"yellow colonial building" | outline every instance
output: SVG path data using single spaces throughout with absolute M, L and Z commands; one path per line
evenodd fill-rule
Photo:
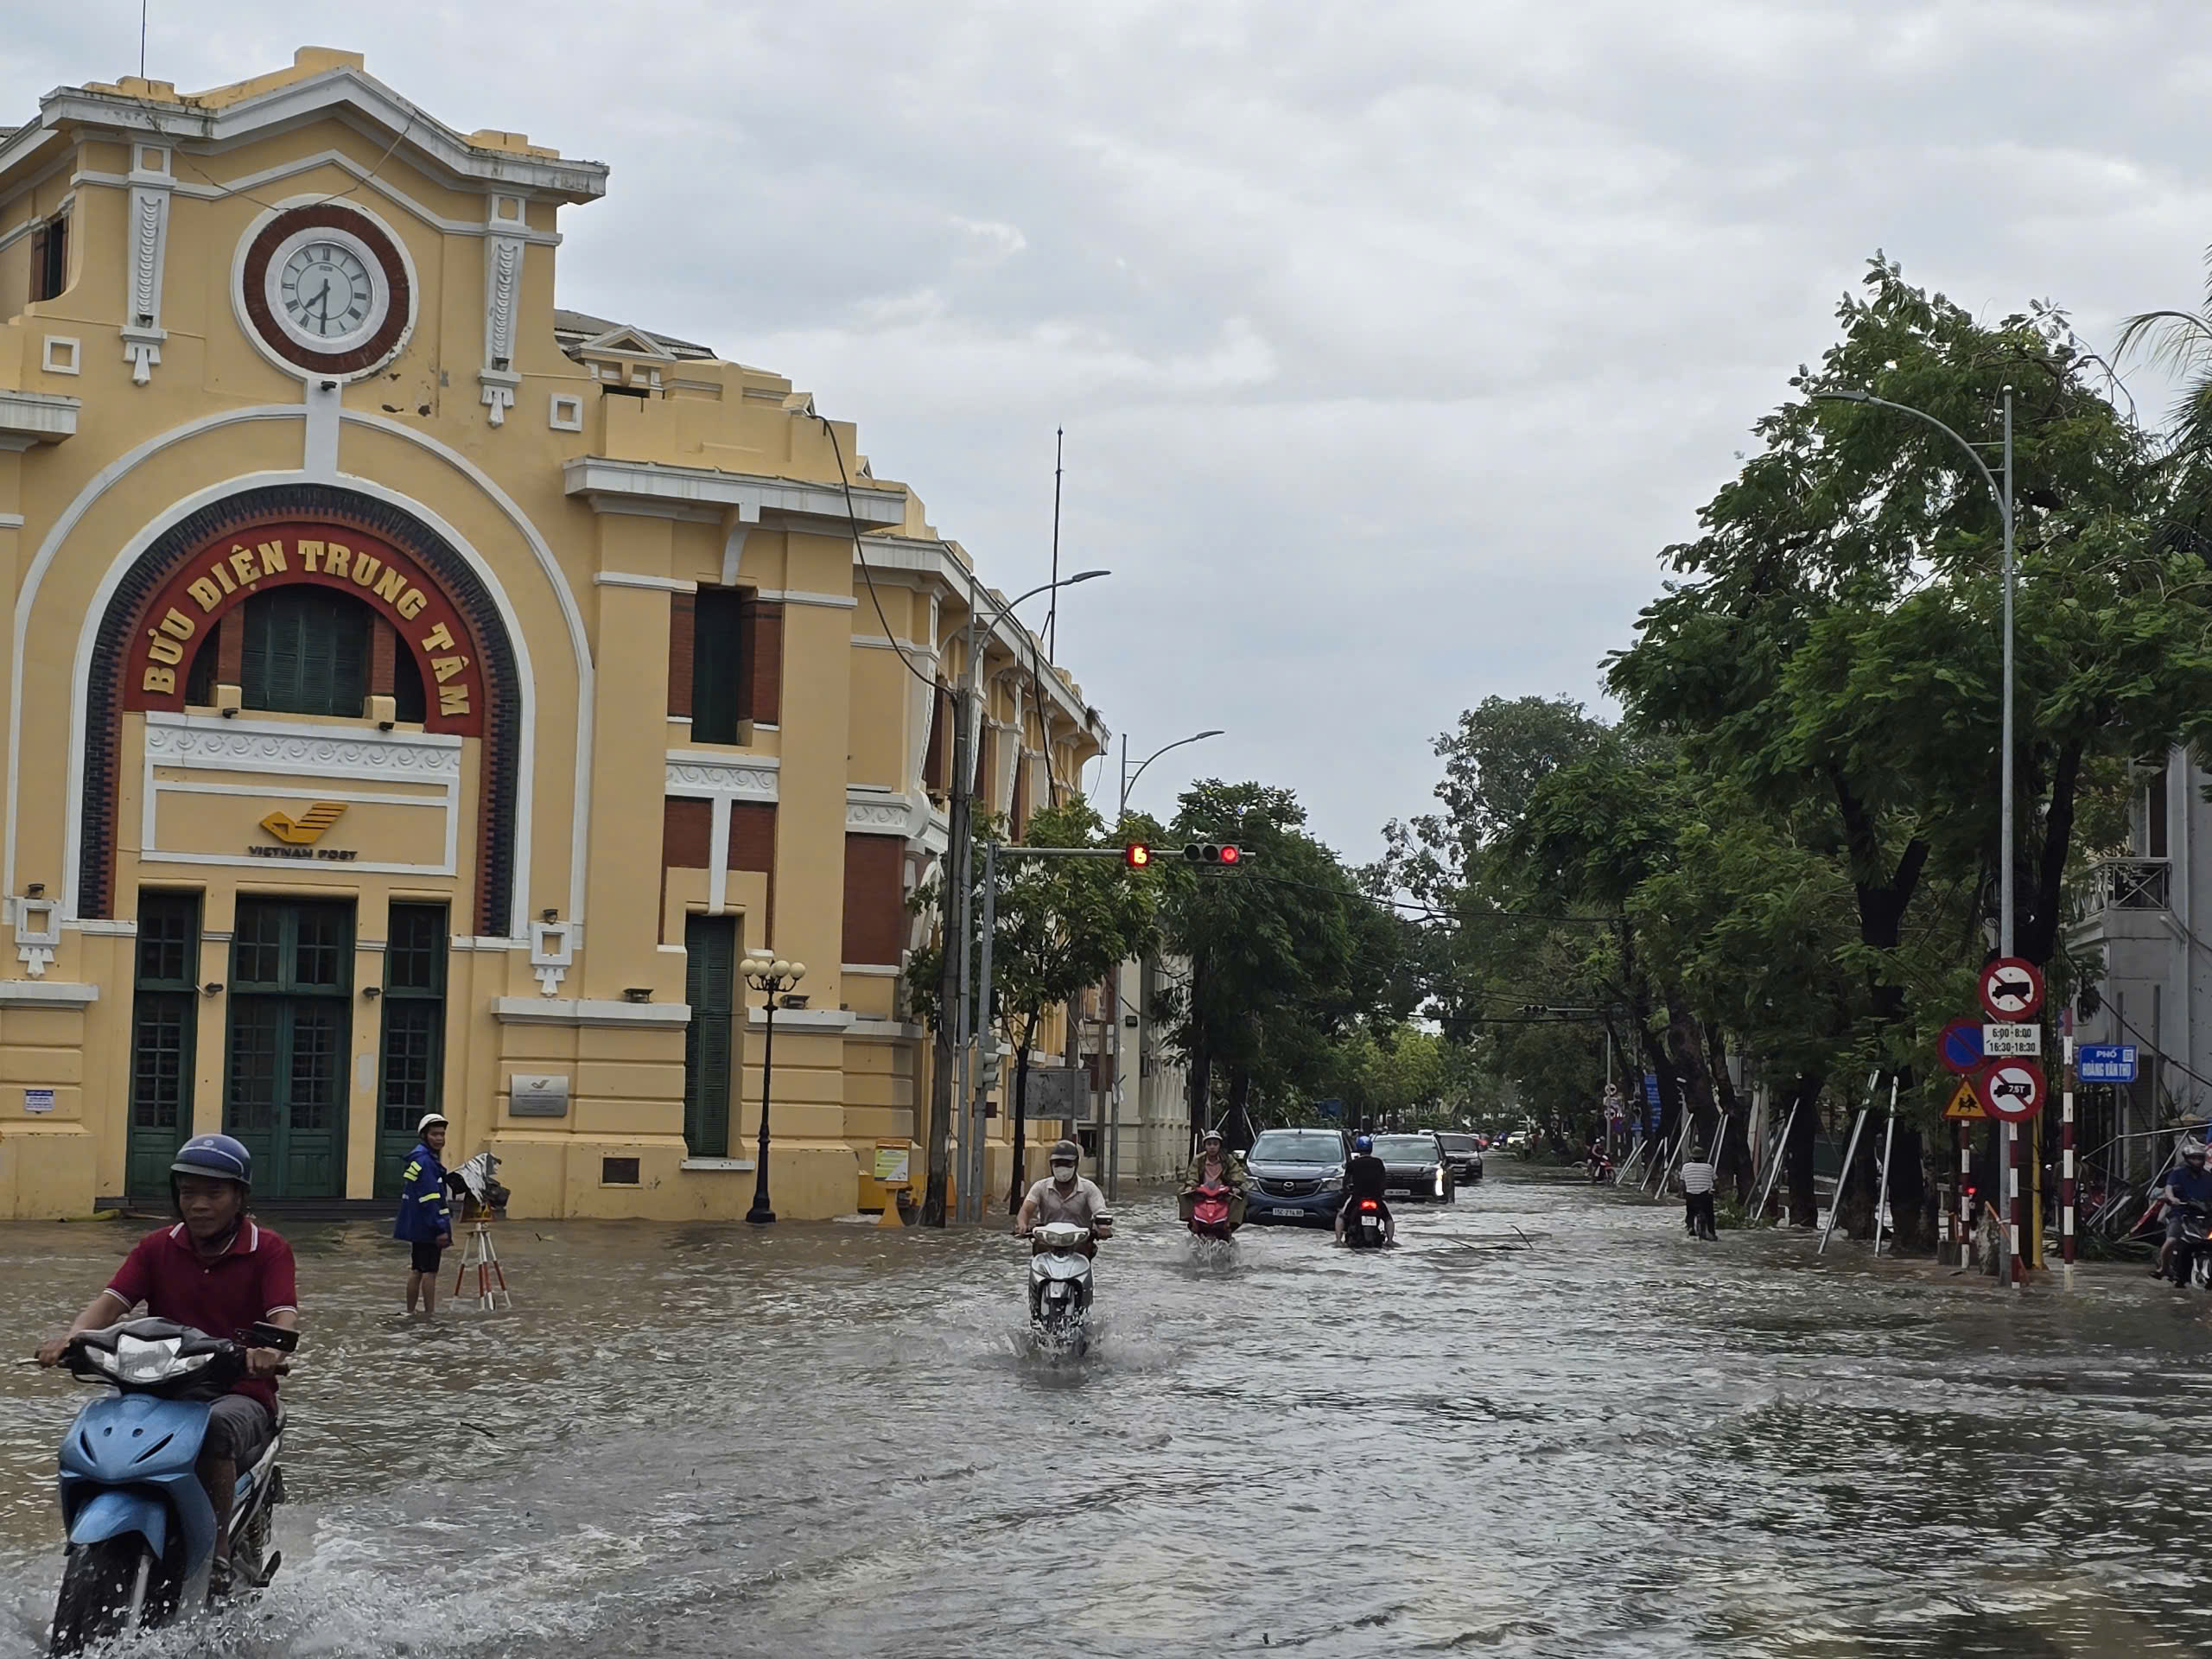
M 0 143 L 0 720 L 6 811 L 0 855 L 0 1217 L 55 1217 L 166 1192 L 167 1162 L 185 1135 L 224 1128 L 252 1147 L 264 1198 L 364 1200 L 389 1193 L 423 1110 L 453 1120 L 449 1158 L 491 1148 L 524 1214 L 736 1217 L 752 1199 L 762 1014 L 735 969 L 753 950 L 805 962 L 805 1006 L 776 1016 L 770 1177 L 779 1213 L 823 1217 L 885 1202 L 869 1174 L 879 1141 L 922 1143 L 929 1052 L 903 1009 L 899 972 L 916 934 L 906 897 L 943 851 L 950 700 L 976 582 L 907 487 L 874 476 L 854 435 L 785 380 L 660 333 L 555 308 L 560 212 L 601 195 L 607 171 L 500 130 L 454 131 L 368 76 L 356 54 L 308 48 L 288 69 L 196 95 L 139 79 L 57 90 Z M 979 794 L 1017 820 L 1105 745 L 1099 717 L 1012 623 L 988 626 Z

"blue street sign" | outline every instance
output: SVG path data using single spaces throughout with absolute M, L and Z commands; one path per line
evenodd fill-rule
M 1964 1020 L 1957 1020 L 1946 1027 L 1938 1040 L 1941 1062 L 1947 1070 L 1961 1076 L 1978 1071 L 1984 1059 L 1983 1033 L 1978 1025 Z
M 1344 1114 L 1344 1102 L 1339 1098 L 1328 1098 L 1317 1102 L 1317 1109 L 1320 1116 L 1325 1118 L 1341 1120 Z
M 2138 1079 L 2138 1047 L 2134 1045 L 2083 1045 L 2077 1049 L 2078 1075 L 2082 1083 L 2133 1084 Z
M 1647 1072 L 1643 1075 L 1643 1091 L 1648 1103 L 1655 1109 L 1661 1106 L 1661 1098 L 1659 1079 L 1655 1073 Z

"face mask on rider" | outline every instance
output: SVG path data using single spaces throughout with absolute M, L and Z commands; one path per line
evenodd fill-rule
M 1053 1179 L 1061 1185 L 1071 1183 L 1075 1177 L 1076 1166 L 1069 1163 L 1056 1162 L 1050 1166 Z

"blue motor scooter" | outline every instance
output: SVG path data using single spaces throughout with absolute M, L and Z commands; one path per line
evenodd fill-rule
M 143 1318 L 81 1334 L 71 1342 L 61 1362 L 75 1376 L 109 1382 L 116 1391 L 86 1406 L 67 1431 L 60 1452 L 59 1494 L 69 1543 L 50 1638 L 53 1655 L 74 1655 L 89 1644 L 132 1630 L 154 1628 L 206 1603 L 217 1529 L 215 1514 L 195 1471 L 213 1402 L 242 1375 L 248 1346 L 293 1350 L 297 1333 L 260 1324 L 232 1342 L 166 1320 Z M 251 1468 L 239 1471 L 231 1522 L 232 1560 L 235 1585 L 258 1588 L 272 1577 L 280 1558 L 269 1551 L 272 1510 L 284 1497 L 280 1465 L 284 1414 L 280 1405 L 271 1443 Z

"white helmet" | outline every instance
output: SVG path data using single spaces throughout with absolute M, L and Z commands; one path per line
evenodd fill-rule
M 425 1135 L 431 1128 L 448 1126 L 448 1121 L 443 1115 L 436 1112 L 431 1112 L 424 1115 L 417 1123 L 417 1137 Z

